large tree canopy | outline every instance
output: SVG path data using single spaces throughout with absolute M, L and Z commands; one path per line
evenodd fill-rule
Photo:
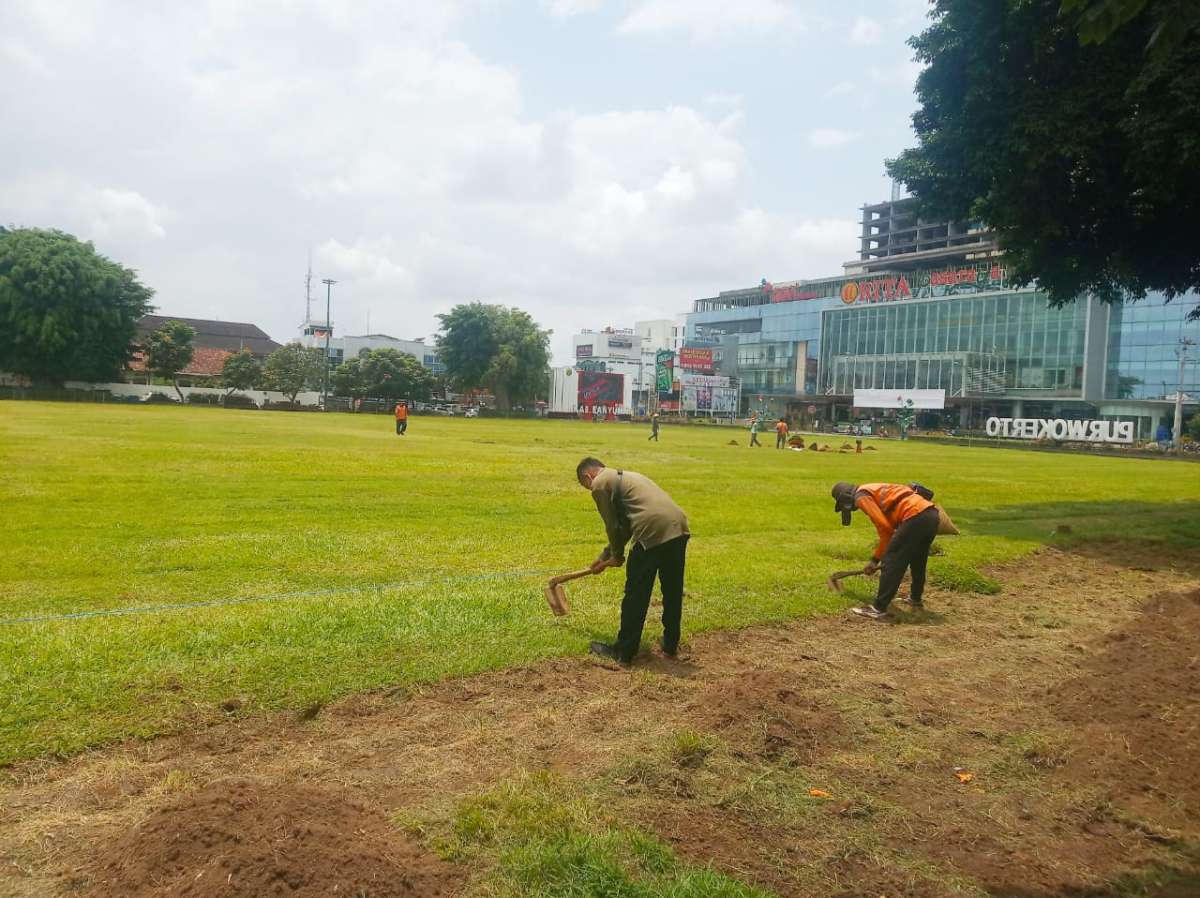
M 1200 249 L 1189 226 L 1200 205 L 1200 41 L 1181 41 L 1166 52 L 1146 52 L 1172 0 L 1135 2 L 1136 12 L 1094 33 L 1080 17 L 1096 7 L 1128 6 L 1129 0 L 1093 0 L 1060 8 L 1060 0 L 935 0 L 931 27 L 910 41 L 927 67 L 916 82 L 920 108 L 913 118 L 919 146 L 888 162 L 888 173 L 908 186 L 925 216 L 984 221 L 997 232 L 1017 283 L 1038 282 L 1059 305 L 1090 291 L 1110 301 L 1159 289 L 1169 296 L 1200 287 Z
M 153 291 L 141 284 L 134 272 L 96 253 L 91 245 L 59 231 L 31 229 L 0 230 L 0 370 L 26 375 L 32 379 L 59 384 L 66 380 L 104 381 L 114 378 L 131 356 L 136 321 L 151 310 Z
M 167 322 L 148 337 L 145 344 L 146 367 L 150 372 L 159 377 L 171 380 L 175 387 L 181 402 L 185 401 L 176 376 L 193 360 L 195 352 L 193 342 L 196 332 L 193 328 L 182 322 L 172 320 Z
M 333 372 L 332 383 L 335 394 L 354 398 L 369 397 L 387 399 L 410 399 L 414 401 L 428 401 L 436 384 L 433 374 L 412 355 L 388 348 L 383 348 L 361 353 L 359 357 L 346 360 Z
M 263 372 L 263 380 L 268 389 L 279 391 L 289 396 L 289 401 L 294 404 L 296 396 L 303 389 L 320 389 L 325 372 L 326 358 L 323 350 L 305 347 L 298 343 L 290 343 L 274 351 L 267 357 Z
M 493 393 L 500 408 L 507 409 L 513 404 L 531 401 L 545 394 L 548 387 L 550 353 L 549 348 L 550 331 L 540 329 L 528 313 L 518 309 L 475 302 L 456 306 L 449 313 L 438 315 L 443 330 L 437 337 L 439 359 L 445 367 L 450 383 L 458 390 L 485 388 Z

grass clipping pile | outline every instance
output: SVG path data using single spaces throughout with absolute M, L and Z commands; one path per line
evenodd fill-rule
M 336 792 L 309 786 L 271 787 L 250 779 L 224 779 L 209 785 L 176 804 L 157 811 L 117 841 L 102 848 L 90 887 L 84 892 L 90 898 L 158 898 L 166 895 L 193 898 L 250 898 L 285 895 L 295 898 L 340 895 L 356 898 L 435 898 L 458 893 L 462 880 L 455 870 L 397 832 L 380 816 Z

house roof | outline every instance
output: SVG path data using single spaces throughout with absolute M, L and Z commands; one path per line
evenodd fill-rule
M 193 342 L 197 349 L 206 348 L 235 352 L 245 348 L 257 356 L 265 356 L 280 348 L 280 344 L 274 341 L 255 324 L 196 319 L 177 316 L 147 315 L 137 322 L 137 341 L 140 342 L 169 321 L 178 321 L 188 325 L 197 332 Z
M 184 376 L 192 376 L 215 377 L 220 375 L 224 365 L 225 359 L 233 355 L 231 351 L 198 346 L 194 351 L 193 360 L 179 373 Z M 136 350 L 127 367 L 133 371 L 146 371 L 145 354 L 140 350 Z

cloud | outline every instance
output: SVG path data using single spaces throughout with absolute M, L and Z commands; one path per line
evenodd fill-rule
M 857 88 L 853 82 L 849 81 L 841 81 L 832 86 L 822 95 L 824 99 L 829 99 L 854 93 Z
M 556 18 L 567 18 L 583 14 L 594 12 L 603 6 L 604 0 L 541 0 L 542 7 L 552 16 Z
M 736 32 L 744 31 L 759 33 L 799 27 L 802 23 L 796 8 L 782 0 L 682 0 L 639 0 L 618 25 L 618 31 L 627 34 L 650 34 L 675 31 L 683 31 L 698 41 L 707 41 Z
M 29 49 L 26 57 L 0 54 L 0 96 L 8 138 L 0 143 L 0 215 L 16 223 L 65 228 L 142 273 L 163 313 L 254 321 L 280 341 L 293 337 L 304 310 L 304 267 L 311 248 L 316 278 L 334 277 L 333 316 L 350 333 L 360 330 L 369 311 L 373 329 L 411 338 L 433 333 L 438 312 L 474 300 L 519 305 L 555 332 L 554 351 L 565 357 L 576 329 L 682 313 L 694 299 L 741 284 L 831 273 L 854 247 L 853 228 L 786 208 L 775 213 L 750 199 L 753 174 L 740 100 L 728 94 L 703 103 L 528 112 L 518 72 L 481 55 L 460 37 L 461 3 L 397 4 L 383 0 L 290 0 L 260 4 L 205 0 L 152 13 L 126 5 L 65 7 L 36 0 L 9 0 L 5 41 Z M 628 32 L 674 29 L 699 38 L 733 29 L 770 30 L 795 14 L 783 2 L 667 3 L 651 0 L 630 8 Z M 28 79 L 28 59 L 37 59 L 58 77 Z
M 879 44 L 883 36 L 883 26 L 876 20 L 863 16 L 857 16 L 852 25 L 850 33 L 850 42 L 855 45 L 862 46 L 867 46 Z
M 855 141 L 861 137 L 861 132 L 830 128 L 818 128 L 811 130 L 808 134 L 808 141 L 811 146 L 818 149 L 827 149 L 839 147 Z
M 5 196 L 6 214 L 13 217 L 12 223 L 23 226 L 69 230 L 86 239 L 95 239 L 125 246 L 148 239 L 157 240 L 166 236 L 166 223 L 171 215 L 167 207 L 153 202 L 134 190 L 108 186 L 97 186 L 61 173 L 44 172 L 0 185 L 0 195 Z

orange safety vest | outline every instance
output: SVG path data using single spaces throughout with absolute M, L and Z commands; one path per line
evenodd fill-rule
M 879 543 L 873 556 L 876 561 L 882 558 L 895 530 L 905 521 L 933 506 L 933 503 L 923 498 L 907 485 L 877 483 L 860 485 L 854 495 L 856 507 L 863 511 L 875 524 L 879 537 Z
M 407 406 L 401 403 L 398 403 L 395 409 L 395 417 L 397 421 L 402 421 L 407 419 L 408 415 L 408 411 Z

